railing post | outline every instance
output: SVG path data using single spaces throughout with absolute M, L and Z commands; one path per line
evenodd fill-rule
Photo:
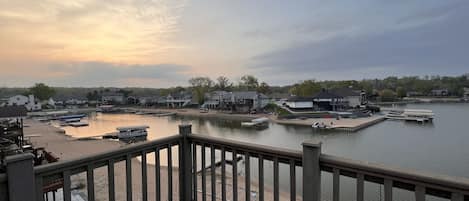
M 11 156 L 7 156 L 5 160 L 7 173 L 8 185 L 8 189 L 9 201 L 36 201 L 35 182 L 35 177 L 33 165 L 33 160 L 34 156 L 29 153 L 27 154 L 19 154 Z
M 302 159 L 303 167 L 303 201 L 320 201 L 321 195 L 321 173 L 319 160 L 321 153 L 321 142 L 307 141 L 302 143 L 303 149 L 303 155 Z
M 188 140 L 188 135 L 191 134 L 191 124 L 183 124 L 179 126 L 179 134 L 183 136 L 183 137 L 179 146 L 179 176 L 180 200 L 187 201 L 193 200 L 192 199 L 192 154 L 191 143 L 189 139 Z

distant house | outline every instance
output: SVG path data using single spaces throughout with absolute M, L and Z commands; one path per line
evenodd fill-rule
M 206 100 L 202 106 L 203 107 L 215 109 L 223 109 L 232 110 L 240 112 L 247 112 L 255 110 L 259 110 L 265 107 L 269 103 L 270 99 L 265 95 L 261 93 L 257 93 L 256 91 L 238 91 L 234 92 L 220 91 L 213 91 L 205 95 Z
M 463 89 L 463 97 L 465 100 L 469 100 L 469 87 L 466 88 L 465 86 Z
M 17 96 L 10 97 L 8 100 L 8 106 L 25 106 L 28 111 L 37 111 L 42 109 L 42 107 L 40 103 L 37 99 L 35 99 L 34 95 L 25 96 L 23 95 L 15 95 Z
M 431 90 L 431 95 L 434 96 L 448 96 L 449 94 L 449 93 L 448 89 L 433 89 L 435 90 Z
M 331 89 L 330 92 L 336 95 L 343 97 L 343 101 L 348 105 L 348 107 L 354 108 L 366 104 L 367 100 L 366 99 L 366 93 L 360 90 L 354 90 L 350 88 L 339 88 L 335 89 Z
M 139 97 L 138 100 L 138 104 L 145 106 L 149 106 L 156 105 L 159 103 L 160 97 L 156 96 L 151 96 L 153 97 Z
M 406 96 L 409 97 L 421 96 L 424 95 L 420 92 L 414 91 L 410 91 L 406 93 Z
M 124 94 L 116 92 L 104 92 L 101 97 L 101 102 L 104 104 L 123 104 L 125 103 L 125 99 Z
M 172 108 L 176 108 L 185 107 L 191 105 L 192 101 L 192 94 L 188 92 L 181 92 L 177 93 L 169 94 L 164 101 L 167 107 Z
M 313 98 L 311 97 L 304 97 L 298 96 L 294 96 L 285 100 L 284 105 L 292 109 L 313 109 Z

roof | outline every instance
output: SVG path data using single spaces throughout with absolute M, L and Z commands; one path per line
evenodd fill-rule
M 237 92 L 233 92 L 233 95 L 236 97 L 234 98 L 241 99 L 251 99 L 257 97 L 258 93 L 255 91 L 235 91 Z
M 337 95 L 345 97 L 350 96 L 360 96 L 360 92 L 357 91 L 349 88 L 338 88 L 334 89 L 331 89 L 330 92 Z
M 289 97 L 287 100 L 287 101 L 294 102 L 308 101 L 312 101 L 313 97 L 309 97 L 297 96 L 291 96 L 293 97 Z
M 328 91 L 324 89 L 322 90 L 312 97 L 314 99 L 326 99 L 337 98 L 335 99 L 339 98 L 343 98 L 343 96 L 337 95 Z
M 26 117 L 27 115 L 27 111 L 26 107 L 22 106 L 6 106 L 4 107 L 0 107 L 0 118 L 9 118 Z

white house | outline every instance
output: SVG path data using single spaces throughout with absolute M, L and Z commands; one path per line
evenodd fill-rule
M 463 96 L 465 100 L 469 100 L 469 87 L 464 87 L 463 92 Z
M 101 98 L 102 103 L 107 104 L 113 103 L 116 104 L 121 104 L 125 103 L 124 94 L 115 92 L 106 92 L 102 94 L 102 100 Z
M 192 102 L 192 94 L 188 92 L 181 92 L 177 93 L 169 94 L 164 101 L 167 107 L 173 108 L 177 108 L 189 106 Z
M 24 106 L 26 107 L 28 111 L 37 111 L 42 109 L 41 105 L 39 101 L 35 99 L 34 95 L 25 96 L 23 95 L 15 95 L 17 96 L 10 97 L 8 101 L 8 105 L 11 106 L 15 106 L 13 105 L 20 106 Z
M 289 98 L 283 103 L 288 107 L 294 109 L 312 109 L 313 107 L 313 98 L 311 97 L 306 97 L 294 96 Z
M 366 103 L 366 93 L 358 90 L 354 90 L 349 88 L 336 88 L 338 89 L 334 89 L 330 90 L 330 92 L 339 96 L 343 97 L 344 101 L 348 104 L 349 107 L 358 107 Z

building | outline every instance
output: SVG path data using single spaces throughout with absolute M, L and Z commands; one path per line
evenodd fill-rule
M 294 109 L 313 109 L 313 98 L 311 97 L 304 97 L 298 96 L 294 96 L 284 100 L 286 101 L 282 104 L 289 108 Z
M 464 87 L 463 90 L 463 97 L 467 102 L 469 99 L 469 87 Z
M 449 94 L 449 93 L 448 89 L 433 89 L 435 90 L 431 90 L 431 95 L 434 96 L 448 96 Z
M 184 107 L 188 106 L 192 104 L 192 94 L 188 92 L 181 91 L 181 92 L 170 94 L 168 95 L 164 101 L 164 102 L 168 108 L 177 108 Z
M 214 109 L 219 109 L 235 111 L 240 112 L 244 112 L 257 111 L 265 107 L 269 102 L 269 98 L 265 95 L 261 93 L 257 93 L 256 91 L 238 91 L 234 92 L 220 91 L 213 91 L 205 95 L 206 100 L 202 106 L 202 107 Z
M 37 111 L 42 109 L 42 107 L 40 103 L 37 99 L 35 99 L 34 95 L 25 96 L 23 95 L 15 95 L 17 96 L 10 97 L 8 100 L 8 106 L 25 106 L 28 111 Z
M 366 94 L 366 93 L 360 90 L 355 90 L 348 88 L 338 88 L 336 89 L 332 89 L 329 91 L 333 94 L 343 97 L 343 101 L 347 104 L 348 107 L 352 108 L 356 108 L 366 104 L 367 103 Z
M 138 100 L 138 104 L 145 106 L 150 106 L 157 105 L 159 102 L 161 98 L 157 96 L 153 96 L 149 97 L 139 97 Z
M 406 96 L 409 97 L 423 96 L 424 95 L 420 92 L 414 91 L 410 91 L 406 93 Z
M 125 103 L 125 99 L 124 94 L 116 92 L 105 92 L 102 94 L 101 101 L 104 104 L 123 104 Z
M 313 101 L 313 109 L 319 111 L 336 111 L 338 110 L 345 109 L 348 105 L 345 100 L 343 96 L 335 95 L 337 94 L 332 93 L 325 89 L 322 89 L 321 91 L 312 97 Z

